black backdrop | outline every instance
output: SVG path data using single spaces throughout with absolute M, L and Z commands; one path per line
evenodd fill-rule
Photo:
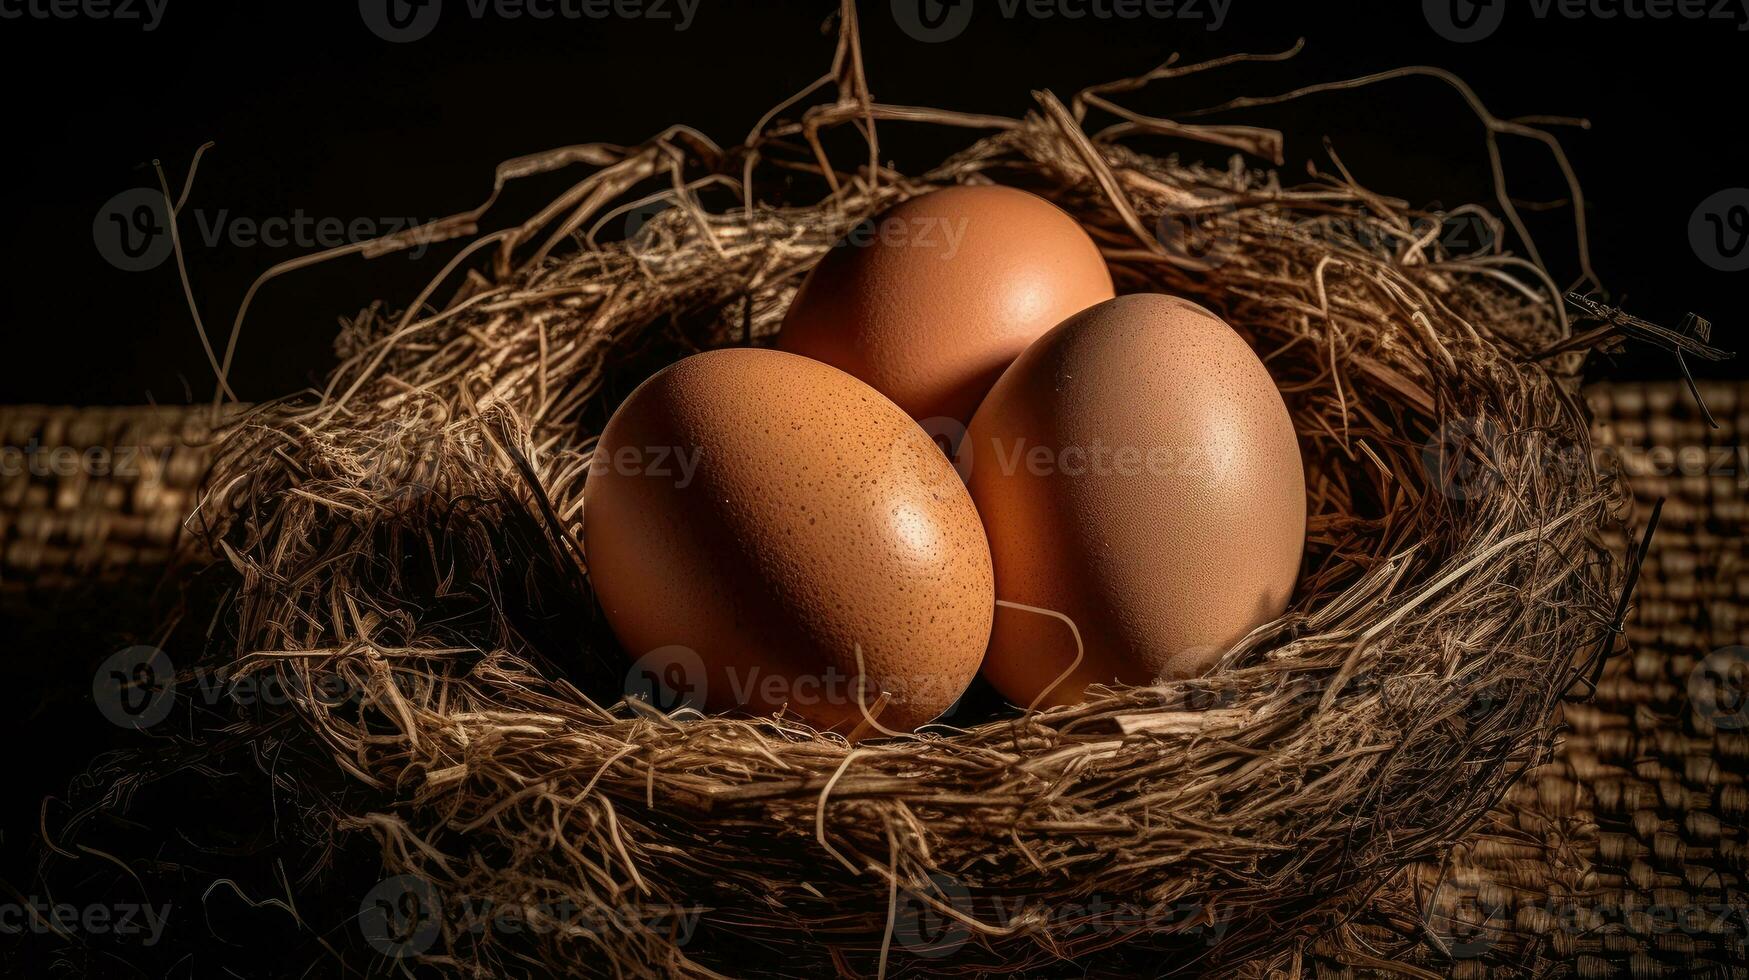
M 470 208 L 484 198 L 499 160 L 572 142 L 637 142 L 672 122 L 686 122 L 724 143 L 738 141 L 764 110 L 826 71 L 834 0 L 776 3 L 703 0 L 684 30 L 674 18 L 473 18 L 466 0 L 448 0 L 428 37 L 395 44 L 373 33 L 360 3 L 212 3 L 170 0 L 156 23 L 91 17 L 98 0 L 0 0 L 0 79 L 5 87 L 10 151 L 0 156 L 0 187 L 5 188 L 0 403 L 175 403 L 209 398 L 214 386 L 173 265 L 147 237 L 140 258 L 123 251 L 117 196 L 152 184 L 155 157 L 179 188 L 194 148 L 212 139 L 182 228 L 197 300 L 210 329 L 223 334 L 250 280 L 269 266 L 315 249 L 317 232 L 381 230 Z M 1597 0 L 1577 16 L 1533 2 L 1268 3 L 1232 0 L 1213 31 L 1213 0 L 1193 0 L 1184 17 L 1131 19 L 1098 16 L 1131 0 L 1048 0 L 1041 18 L 1001 0 L 969 0 L 971 17 L 950 41 L 919 40 L 914 0 L 864 0 L 863 23 L 871 84 L 882 101 L 1014 114 L 1027 110 L 1034 87 L 1067 94 L 1088 83 L 1139 73 L 1176 51 L 1193 60 L 1238 51 L 1275 51 L 1308 40 L 1298 59 L 1184 78 L 1123 99 L 1156 116 L 1419 62 L 1459 72 L 1498 115 L 1587 116 L 1592 128 L 1560 130 L 1588 193 L 1595 267 L 1614 298 L 1645 316 L 1674 325 L 1690 309 L 1713 319 L 1721 346 L 1741 347 L 1739 289 L 1749 254 L 1693 234 L 1709 198 L 1733 248 L 1731 220 L 1749 218 L 1745 198 L 1716 195 L 1749 185 L 1749 151 L 1741 110 L 1749 7 L 1691 6 L 1732 17 L 1627 18 L 1664 0 Z M 1324 139 L 1367 185 L 1421 206 L 1493 202 L 1481 127 L 1450 88 L 1424 78 L 1220 117 L 1284 130 L 1291 174 L 1329 165 Z M 0 621 L 14 663 L 15 702 L 0 733 L 37 764 L 10 773 L 1 831 L 0 892 L 14 897 L 31 888 L 28 851 L 43 794 L 63 795 L 70 774 L 99 750 L 139 740 L 98 720 L 88 698 L 93 650 L 21 638 Z M 248 321 L 232 379 L 243 399 L 270 398 L 314 381 L 330 365 L 335 319 L 378 299 L 405 303 L 450 252 L 343 261 L 269 284 Z M 1559 199 L 1565 187 L 1545 147 L 1510 138 L 1503 147 L 1515 194 L 1529 202 Z M 894 124 L 883 129 L 883 148 L 905 167 L 927 166 L 968 136 Z M 1563 286 L 1578 275 L 1569 210 L 1530 213 L 1543 253 Z M 580 170 L 513 187 L 487 227 L 499 227 L 543 204 Z M 263 965 L 246 954 L 282 940 L 287 973 L 329 960 L 306 934 L 231 942 L 254 973 Z M 1665 376 L 1671 361 L 1645 349 L 1594 366 L 1597 375 Z M 1476 42 L 1450 39 L 1452 17 L 1503 15 L 1498 27 Z M 251 232 L 301 220 L 302 231 L 281 245 L 254 242 Z M 113 639 L 99 654 L 125 646 L 143 625 L 104 616 Z M 1163 142 L 1156 147 L 1222 163 L 1227 154 L 1201 145 Z M 179 955 L 167 948 L 137 975 L 160 975 Z M 180 900 L 210 916 L 200 881 Z M 1737 375 L 1737 364 L 1696 369 Z
M 496 162 L 573 141 L 637 142 L 670 122 L 687 122 L 721 142 L 738 142 L 762 111 L 824 72 L 830 58 L 832 1 L 696 0 L 641 0 L 642 16 L 612 15 L 635 0 L 508 0 L 473 13 L 480 0 L 450 0 L 422 39 L 391 44 L 370 27 L 386 0 L 236 4 L 168 0 L 155 17 L 143 0 L 0 0 L 0 73 L 8 98 L 10 152 L 0 159 L 0 186 L 9 189 L 0 304 L 8 334 L 1 402 L 96 403 L 184 402 L 209 398 L 214 385 L 172 262 L 118 258 L 117 194 L 156 183 L 149 162 L 160 158 L 177 187 L 198 144 L 212 139 L 181 228 L 202 316 L 221 335 L 255 274 L 318 244 L 474 207 L 487 193 Z M 1674 324 L 1690 309 L 1712 318 L 1721 345 L 1735 345 L 1743 275 L 1710 266 L 1691 237 L 1691 217 L 1712 195 L 1749 184 L 1749 152 L 1740 105 L 1749 21 L 1746 0 L 1427 1 L 1379 3 L 1177 0 L 1177 17 L 1118 17 L 1142 0 L 960 0 L 957 10 L 929 0 L 864 0 L 862 17 L 871 85 L 883 101 L 1015 114 L 1028 109 L 1032 87 L 1068 93 L 1087 83 L 1145 71 L 1176 50 L 1190 60 L 1237 51 L 1275 51 L 1308 40 L 1299 58 L 1159 84 L 1126 102 L 1156 115 L 1419 62 L 1463 75 L 1498 116 L 1586 116 L 1592 128 L 1561 130 L 1587 192 L 1596 267 L 1608 291 L 1639 314 Z M 1492 202 L 1481 129 L 1450 88 L 1424 78 L 1219 117 L 1285 130 L 1291 174 L 1327 162 L 1325 137 L 1362 182 L 1417 205 Z M 246 325 L 233 376 L 241 398 L 257 400 L 308 384 L 330 364 L 335 319 L 381 297 L 392 305 L 409 299 L 446 253 L 341 262 L 268 285 Z M 1504 149 L 1515 195 L 1532 202 L 1564 196 L 1557 169 L 1541 145 L 1509 138 Z M 1569 211 L 1536 215 L 1537 239 L 1562 286 L 1578 275 Z M 924 165 L 967 136 L 890 125 L 882 144 L 901 164 Z M 526 214 L 582 172 L 574 170 L 517 188 L 490 219 L 489 228 Z M 1670 373 L 1669 360 L 1643 351 L 1597 370 L 1639 376 Z M 947 41 L 918 40 L 918 5 L 946 18 Z M 1224 151 L 1163 141 L 1158 147 L 1222 163 Z M 1448 39 L 1465 16 L 1479 17 L 1475 42 Z M 90 16 L 107 2 L 135 18 Z M 1727 196 L 1720 217 L 1749 219 Z M 274 219 L 304 228 L 278 239 Z M 557 17 L 505 16 L 524 7 Z

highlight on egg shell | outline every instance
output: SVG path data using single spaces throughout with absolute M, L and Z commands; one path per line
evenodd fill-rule
M 1306 530 L 1305 475 L 1292 419 L 1265 367 L 1243 338 L 1210 311 L 1177 297 L 1124 295 L 1074 315 L 1029 347 L 1004 374 L 974 416 L 958 458 L 990 539 L 999 605 L 983 673 L 1010 701 L 1022 706 L 1074 704 L 1089 683 L 1144 684 L 1199 675 L 1246 633 L 1282 614 L 1297 581 Z M 1074 622 L 1084 646 L 1078 665 L 1074 634 L 1054 612 Z
M 779 348 L 833 365 L 872 385 L 917 420 L 948 419 L 963 425 L 1002 372 L 1026 346 L 1070 315 L 1114 296 L 1111 274 L 1097 246 L 1074 219 L 1049 201 L 1027 192 L 1003 186 L 958 186 L 913 197 L 852 230 L 814 266 L 800 288 L 780 329 Z
M 589 575 L 609 624 L 634 663 L 627 680 L 634 692 L 710 711 L 767 715 L 785 708 L 817 728 L 863 735 L 911 731 L 947 710 L 973 680 L 988 641 L 993 614 L 993 574 L 982 523 L 949 461 L 906 414 L 869 386 L 829 365 L 777 350 L 731 349 L 696 354 L 664 369 L 639 386 L 616 411 L 600 438 L 585 488 L 584 539 Z

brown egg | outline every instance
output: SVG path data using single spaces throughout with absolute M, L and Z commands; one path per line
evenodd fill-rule
M 1218 317 L 1192 302 L 1160 295 L 1125 295 L 1075 315 L 1032 345 L 1006 372 L 977 412 L 961 449 L 961 464 L 991 540 L 999 605 L 984 674 L 1005 696 L 1021 706 L 1075 703 L 1091 682 L 1144 683 L 1197 676 L 1244 634 L 1281 614 L 1295 585 L 1305 536 L 1306 504 L 1302 463 L 1290 416 L 1266 369 L 1243 339 Z M 1069 627 L 1055 616 L 1000 604 L 1017 603 L 1069 617 L 1086 645 L 1082 664 L 1053 689 L 1077 651 Z
M 1050 202 L 1027 192 L 999 186 L 960 186 L 936 191 L 905 201 L 850 233 L 813 268 L 801 287 L 782 325 L 779 347 L 837 366 L 872 385 L 920 422 L 940 417 L 965 423 L 999 375 L 1025 347 L 1069 315 L 1114 296 L 1110 273 L 1095 244 L 1074 220 Z
M 889 700 L 875 718 L 881 728 L 909 732 L 947 709 L 974 677 L 989 637 L 993 607 L 992 568 L 982 525 L 962 481 L 929 437 L 897 407 L 867 385 L 829 365 L 776 350 L 732 349 L 694 355 L 657 373 L 626 398 L 603 432 L 585 488 L 585 547 L 591 578 L 611 627 L 642 673 L 709 710 L 768 714 L 786 705 L 816 727 L 850 733 L 885 692 Z

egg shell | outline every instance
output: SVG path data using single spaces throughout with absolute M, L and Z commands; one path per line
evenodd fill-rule
M 975 415 L 961 449 L 960 464 L 987 528 L 995 564 L 998 599 L 1061 613 L 1073 621 L 1086 647 L 1081 665 L 1058 686 L 1052 686 L 1074 661 L 1075 647 L 1070 629 L 1052 615 L 999 606 L 983 672 L 1000 691 L 1019 706 L 1075 703 L 1090 682 L 1142 684 L 1199 675 L 1248 631 L 1282 613 L 1297 580 L 1307 523 L 1303 465 L 1290 414 L 1262 362 L 1237 333 L 1208 310 L 1179 298 L 1141 293 L 1119 297 L 1073 316 L 1035 343 L 1008 369 Z
M 852 731 L 884 690 L 893 699 L 875 719 L 887 730 L 910 731 L 946 710 L 974 678 L 989 636 L 993 607 L 992 566 L 981 522 L 952 464 L 910 418 L 868 385 L 824 363 L 774 350 L 732 349 L 696 354 L 653 375 L 623 402 L 603 432 L 585 488 L 584 537 L 589 574 L 609 624 L 632 658 L 678 649 L 708 710 L 769 714 L 785 705 L 817 728 Z M 677 669 L 665 662 L 654 667 L 659 675 Z M 860 696 L 854 678 L 869 681 Z
M 1114 296 L 1111 274 L 1097 247 L 1074 219 L 1047 200 L 1016 188 L 961 185 L 910 198 L 857 229 L 826 254 L 807 276 L 785 318 L 778 347 L 831 364 L 871 384 L 917 420 L 946 419 L 963 425 L 1001 373 L 1025 347 L 1069 315 Z

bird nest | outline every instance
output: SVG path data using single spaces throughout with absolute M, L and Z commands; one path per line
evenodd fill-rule
M 476 211 L 370 246 L 377 253 L 464 234 L 473 240 L 401 314 L 371 310 L 347 324 L 327 388 L 257 409 L 227 428 L 195 521 L 194 550 L 236 573 L 221 619 L 228 659 L 244 674 L 274 674 L 293 695 L 283 710 L 245 714 L 236 731 L 297 731 L 320 748 L 278 776 L 340 778 L 360 791 L 335 796 L 329 821 L 377 840 L 385 870 L 418 901 L 382 938 L 387 952 L 464 974 L 555 968 L 617 974 L 1003 972 L 1103 956 L 1185 968 L 1290 965 L 1404 865 L 1442 855 L 1544 751 L 1558 698 L 1609 649 L 1622 569 L 1598 541 L 1622 503 L 1616 481 L 1596 466 L 1572 382 L 1580 354 L 1546 352 L 1571 336 L 1554 287 L 1534 257 L 1448 247 L 1453 222 L 1496 221 L 1479 209 L 1420 213 L 1337 174 L 1286 186 L 1272 170 L 1207 167 L 1139 153 L 1136 141 L 1183 138 L 1281 161 L 1275 132 L 1151 119 L 1115 101 L 1147 83 L 1243 60 L 1167 68 L 1006 118 L 883 105 L 868 95 L 848 4 L 833 72 L 762 119 L 744 144 L 726 149 L 681 126 L 637 147 L 586 144 L 504 164 L 497 183 L 575 165 L 594 169 L 526 224 L 476 237 Z M 1119 290 L 1183 295 L 1219 313 L 1250 341 L 1284 394 L 1306 459 L 1309 523 L 1303 577 L 1287 611 L 1226 652 L 1206 677 L 1148 687 L 1094 687 L 1075 707 L 965 719 L 912 736 L 851 741 L 787 718 L 668 713 L 625 694 L 627 662 L 596 613 L 580 529 L 592 446 L 616 401 L 653 370 L 703 348 L 768 343 L 805 271 L 844 233 L 898 201 L 943 185 L 1009 183 L 1048 197 L 1081 223 L 1106 254 Z M 987 131 L 935 169 L 910 177 L 882 165 L 876 127 L 897 120 Z M 1525 128 L 1494 119 L 1477 105 L 1492 140 Z

